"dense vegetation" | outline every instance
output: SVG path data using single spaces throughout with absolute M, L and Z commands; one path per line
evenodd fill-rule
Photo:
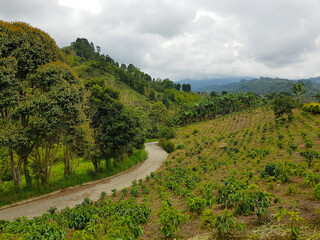
M 111 57 L 100 54 L 101 48 L 80 37 L 68 47 L 59 49 L 49 35 L 24 23 L 8 23 L 1 20 L 0 31 L 0 121 L 0 205 L 2 205 L 35 195 L 78 184 L 87 181 L 104 177 L 144 160 L 146 155 L 143 149 L 145 138 L 174 137 L 174 132 L 169 126 L 175 113 L 181 109 L 190 106 L 204 97 L 190 92 L 190 85 L 175 84 L 168 79 L 156 81 L 132 64 L 126 65 L 115 62 Z
M 272 94 L 265 97 L 251 93 L 226 93 L 203 96 L 190 92 L 190 86 L 176 84 L 168 79 L 157 81 L 133 65 L 118 64 L 111 57 L 100 54 L 101 48 L 80 37 L 61 51 L 47 34 L 24 23 L 8 23 L 0 21 L 0 178 L 0 197 L 2 205 L 33 195 L 25 193 L 29 190 L 38 194 L 53 190 L 55 181 L 62 187 L 70 186 L 69 181 L 78 184 L 88 180 L 107 176 L 125 169 L 147 158 L 142 146 L 146 138 L 161 138 L 159 144 L 170 154 L 165 163 L 158 171 L 143 179 L 133 180 L 130 188 L 114 189 L 111 197 L 102 191 L 98 202 L 94 202 L 87 198 L 80 205 L 57 212 L 53 205 L 46 214 L 32 219 L 18 218 L 13 221 L 0 220 L 0 239 L 134 239 L 189 238 L 197 236 L 203 239 L 217 238 L 276 239 L 318 239 L 320 230 L 320 158 L 319 105 L 314 103 L 302 106 L 307 86 L 298 83 L 287 89 L 296 96 Z M 58 179 L 52 179 L 52 173 L 60 174 Z

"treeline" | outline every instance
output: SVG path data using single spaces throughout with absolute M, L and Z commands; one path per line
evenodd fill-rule
M 107 85 L 110 79 L 115 79 L 116 84 L 124 83 L 144 96 L 147 100 L 142 100 L 138 103 L 134 104 L 135 109 L 144 120 L 143 127 L 147 138 L 160 138 L 165 136 L 173 117 L 181 109 L 190 106 L 204 97 L 192 92 L 190 84 L 176 84 L 168 78 L 164 79 L 155 79 L 148 75 L 132 64 L 120 64 L 107 55 L 100 54 L 101 48 L 96 47 L 85 38 L 79 38 L 69 46 L 62 49 L 66 56 L 66 60 L 84 81 L 85 86 L 89 91 L 96 84 L 100 86 Z
M 262 99 L 259 95 L 251 93 L 243 93 L 239 92 L 234 94 L 228 93 L 221 95 L 212 94 L 203 101 L 192 106 L 186 109 L 181 111 L 179 115 L 176 116 L 173 122 L 177 125 L 184 125 L 203 120 L 211 119 L 217 116 L 248 109 L 254 107 L 258 106 L 262 103 Z
M 156 92 L 164 92 L 165 89 L 177 89 L 178 91 L 191 92 L 191 84 L 175 84 L 167 78 L 163 80 L 152 78 L 149 74 L 145 73 L 131 63 L 127 65 L 123 63 L 121 64 L 112 59 L 109 55 L 100 54 L 101 50 L 101 46 L 96 46 L 96 47 L 85 38 L 77 38 L 76 41 L 71 43 L 71 45 L 62 49 L 66 56 L 66 62 L 72 66 L 88 66 L 102 70 L 104 73 L 108 73 L 116 77 L 117 80 L 125 83 L 140 93 L 150 98 L 150 100 L 154 100 Z M 87 67 L 88 77 L 92 77 L 92 69 L 88 68 Z
M 70 67 L 65 62 L 71 61 L 78 62 L 101 58 L 100 54 L 94 51 L 93 44 L 89 44 L 91 49 L 84 48 L 82 41 L 73 43 L 72 47 L 80 56 L 76 58 L 66 57 L 50 36 L 42 31 L 22 22 L 11 23 L 0 21 L 0 145 L 1 169 L 10 169 L 5 176 L 1 175 L 2 180 L 13 180 L 18 187 L 21 183 L 21 176 L 24 175 L 27 185 L 31 186 L 33 182 L 40 184 L 46 184 L 50 176 L 52 167 L 57 161 L 64 162 L 64 175 L 71 175 L 78 163 L 79 157 L 85 157 L 91 160 L 97 172 L 101 170 L 101 161 L 113 159 L 120 160 L 125 156 L 131 154 L 134 148 L 142 148 L 145 135 L 142 116 L 138 110 L 125 106 L 119 99 L 119 93 L 102 82 L 84 83 Z M 104 65 L 108 67 L 107 57 Z

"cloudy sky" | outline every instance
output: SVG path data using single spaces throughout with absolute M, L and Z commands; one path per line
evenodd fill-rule
M 120 63 L 132 63 L 154 77 L 169 78 L 173 80 L 186 79 L 201 79 L 228 76 L 250 76 L 254 77 L 265 76 L 291 78 L 306 78 L 320 76 L 320 0 L 186 0 L 0 0 L 0 19 L 7 21 L 24 21 L 49 33 L 56 41 L 60 47 L 67 46 L 78 37 L 83 37 L 101 47 L 103 53 L 107 54 Z

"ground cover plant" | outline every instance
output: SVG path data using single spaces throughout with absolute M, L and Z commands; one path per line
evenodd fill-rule
M 176 238 L 187 239 L 196 236 L 201 239 L 219 238 L 274 239 L 318 239 L 320 216 L 319 186 L 320 182 L 320 163 L 318 157 L 313 157 L 310 166 L 305 156 L 317 156 L 320 151 L 318 132 L 314 132 L 308 125 L 316 129 L 319 116 L 306 117 L 297 109 L 293 110 L 293 120 L 275 120 L 272 110 L 261 108 L 227 115 L 215 119 L 194 124 L 178 129 L 176 138 L 171 140 L 177 146 L 183 143 L 184 147 L 177 148 L 171 153 L 163 166 L 144 180 L 133 181 L 130 188 L 114 190 L 114 196 L 106 196 L 102 193 L 98 202 L 93 203 L 87 199 L 81 206 L 74 209 L 67 209 L 59 213 L 43 215 L 41 219 L 50 217 L 49 225 L 45 227 L 49 233 L 54 232 L 56 238 L 79 239 L 102 238 L 107 236 L 111 239 L 118 237 L 129 239 L 139 237 L 143 239 L 153 239 Z M 122 216 L 109 216 L 111 206 L 129 206 L 125 212 L 130 213 L 133 205 L 148 211 L 134 215 L 143 222 L 137 222 Z M 33 226 L 33 222 L 27 223 L 25 219 L 2 223 L 0 230 L 2 236 L 18 237 L 23 235 L 28 236 L 28 232 L 9 232 L 10 224 L 25 224 Z M 304 143 L 305 134 L 313 141 L 312 152 Z M 283 140 L 284 148 L 279 148 L 276 141 L 271 141 L 270 138 Z M 260 140 L 264 134 L 267 141 Z M 29 220 L 38 221 L 41 227 L 41 220 Z

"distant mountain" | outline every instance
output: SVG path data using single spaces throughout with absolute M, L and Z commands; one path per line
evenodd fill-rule
M 176 81 L 175 82 L 175 83 L 186 84 L 190 84 L 192 88 L 192 91 L 196 92 L 201 90 L 205 87 L 211 85 L 223 85 L 231 83 L 239 82 L 240 80 L 247 79 L 252 79 L 252 77 L 226 77 L 224 78 L 215 78 L 211 79 L 195 80 L 187 79 Z
M 262 77 L 258 79 L 244 80 L 240 80 L 239 82 L 235 82 L 221 85 L 217 84 L 204 86 L 195 90 L 191 84 L 192 91 L 206 91 L 208 92 L 215 91 L 220 94 L 222 91 L 233 92 L 252 92 L 260 94 L 265 94 L 274 92 L 278 93 L 285 92 L 292 93 L 292 88 L 295 82 L 300 83 L 305 82 L 305 87 L 307 91 L 306 95 L 314 95 L 320 92 L 320 77 L 310 79 L 292 80 L 276 78 L 270 78 Z

